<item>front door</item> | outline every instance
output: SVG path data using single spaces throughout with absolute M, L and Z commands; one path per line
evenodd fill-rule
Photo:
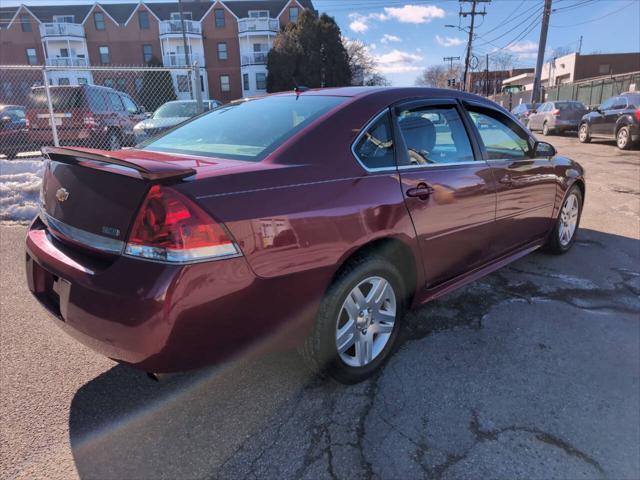
M 439 284 L 486 262 L 490 259 L 489 251 L 496 206 L 496 193 L 490 167 L 470 140 L 468 133 L 471 126 L 464 116 L 458 103 L 453 100 L 425 100 L 403 104 L 395 108 L 394 122 L 398 136 L 398 165 L 405 201 L 415 227 L 429 287 Z
M 497 187 L 497 200 L 495 238 L 492 243 L 495 255 L 500 255 L 544 236 L 553 227 L 552 214 L 556 198 L 557 179 L 553 162 L 547 158 L 536 158 L 533 154 L 533 140 L 525 130 L 515 121 L 498 110 L 484 106 L 469 104 L 467 109 L 474 125 L 482 147 L 484 157 L 492 168 Z

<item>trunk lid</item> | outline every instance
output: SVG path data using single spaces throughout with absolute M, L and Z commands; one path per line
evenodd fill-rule
M 132 150 L 109 152 L 89 149 L 48 147 L 44 149 L 48 160 L 44 173 L 41 197 L 42 206 L 41 217 L 53 235 L 63 241 L 81 245 L 90 249 L 111 253 L 122 253 L 130 226 L 151 184 L 160 182 L 164 184 L 177 182 L 187 177 L 195 175 L 194 161 L 169 160 L 166 155 Z

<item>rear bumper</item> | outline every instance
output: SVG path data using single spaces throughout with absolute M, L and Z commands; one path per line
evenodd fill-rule
M 32 293 L 55 318 L 56 324 L 81 343 L 114 360 L 132 365 L 145 371 L 174 372 L 189 370 L 221 362 L 256 347 L 282 348 L 282 335 L 290 338 L 289 332 L 307 331 L 310 311 L 295 306 L 288 291 L 279 280 L 259 280 L 251 271 L 244 257 L 179 266 L 151 262 L 120 256 L 106 260 L 88 256 L 61 244 L 50 236 L 40 221 L 36 220 L 29 230 L 26 241 L 26 262 L 27 282 Z M 302 339 L 300 334 L 292 333 L 296 343 Z M 301 320 L 306 325 L 300 330 Z
M 550 122 L 550 126 L 553 128 L 558 129 L 576 129 L 577 131 L 579 124 L 580 120 L 567 120 L 555 119 L 554 121 Z
M 83 128 L 73 129 L 66 129 L 58 128 L 57 132 L 59 141 L 64 144 L 81 145 L 89 145 L 95 147 L 106 139 L 106 134 L 100 129 Z M 53 144 L 53 134 L 49 128 L 44 130 L 29 130 L 29 137 L 32 142 L 38 144 Z

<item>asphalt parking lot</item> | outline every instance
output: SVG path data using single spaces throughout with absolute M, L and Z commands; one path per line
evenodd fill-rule
M 97 355 L 65 336 L 28 293 L 24 280 L 22 244 L 25 226 L 0 226 L 0 477 L 5 478 L 153 479 L 158 478 L 344 478 L 439 479 L 490 478 L 639 479 L 640 470 L 640 151 L 621 152 L 611 144 L 580 145 L 574 137 L 549 137 L 561 153 L 581 161 L 588 172 L 586 202 L 577 244 L 569 254 L 559 257 L 537 252 L 459 291 L 421 308 L 407 317 L 401 347 L 377 378 L 351 388 L 311 378 L 294 352 L 244 360 L 217 370 L 176 377 L 160 384 Z

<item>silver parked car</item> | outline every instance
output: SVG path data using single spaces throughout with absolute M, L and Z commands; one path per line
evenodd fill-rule
M 531 131 L 542 131 L 543 135 L 548 135 L 554 133 L 560 133 L 570 130 L 577 130 L 581 119 L 589 110 L 580 101 L 565 100 L 567 101 L 551 101 L 543 104 L 533 113 L 529 116 L 528 127 Z

